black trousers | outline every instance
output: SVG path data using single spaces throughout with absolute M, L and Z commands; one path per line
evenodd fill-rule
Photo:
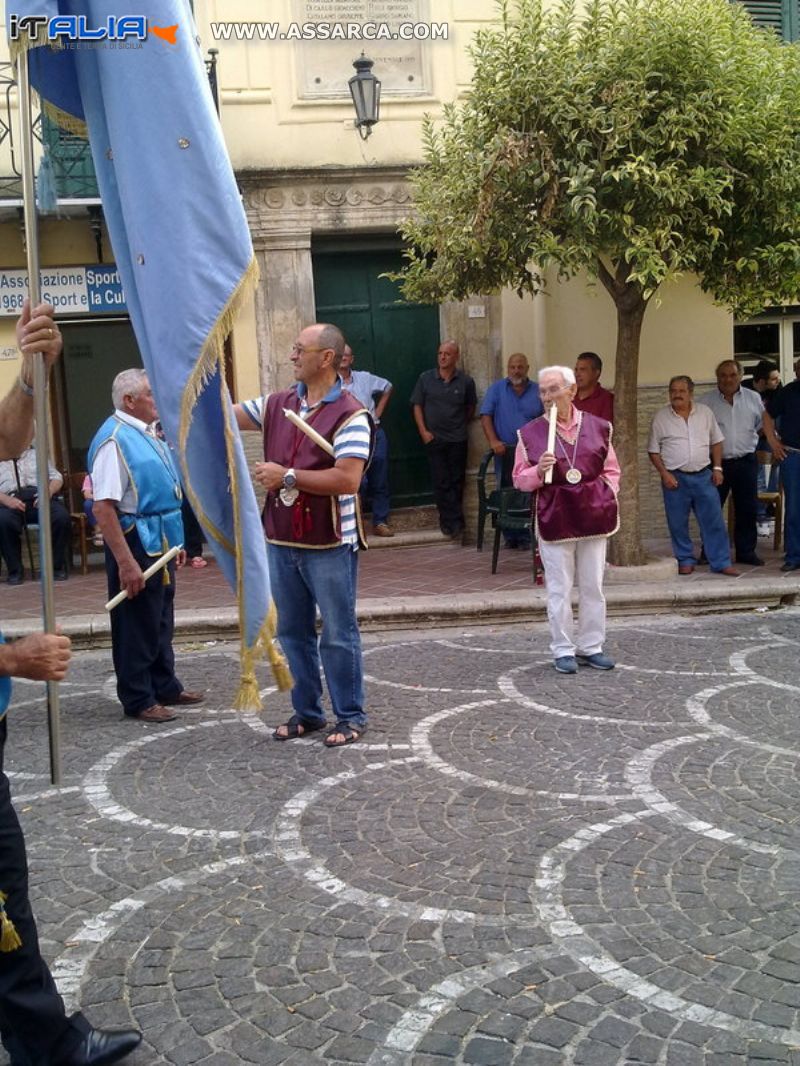
M 439 513 L 440 527 L 445 535 L 458 534 L 464 529 L 464 518 L 462 502 L 465 482 L 467 455 L 467 441 L 453 442 L 444 442 L 434 438 L 426 447 L 431 470 L 434 498 Z
M 184 496 L 182 501 L 181 510 L 184 529 L 184 547 L 189 559 L 203 555 L 203 535 L 201 527 L 187 498 Z
M 756 552 L 757 542 L 757 487 L 758 465 L 755 452 L 736 459 L 723 459 L 723 483 L 718 488 L 721 504 L 723 506 L 729 494 L 732 494 L 734 509 L 734 542 L 736 559 L 742 561 L 753 556 Z
M 111 612 L 112 654 L 117 680 L 117 693 L 126 715 L 134 717 L 155 704 L 178 696 L 183 689 L 174 672 L 174 654 L 172 646 L 174 626 L 175 566 L 173 561 L 148 580 L 144 590 L 132 599 L 126 599 Z M 116 559 L 106 545 L 105 558 L 109 599 L 121 590 Z M 126 538 L 132 554 L 143 570 L 154 562 L 143 549 L 137 533 L 134 528 Z M 165 575 L 169 576 L 169 583 L 164 583 Z
M 20 947 L 10 952 L 0 952 L 0 1036 L 14 1066 L 54 1066 L 67 1061 L 91 1027 L 81 1013 L 68 1017 L 48 967 L 40 953 L 36 925 L 29 902 L 27 858 L 23 834 L 11 800 L 8 778 L 0 771 L 0 889 L 7 897 L 5 908 L 22 942 Z M 4 718 L 0 723 L 0 769 L 7 725 Z
M 38 522 L 38 509 L 33 506 L 32 499 L 26 499 L 25 513 L 0 505 L 0 552 L 6 564 L 9 574 L 21 574 L 23 570 L 21 550 L 23 524 Z M 71 523 L 69 513 L 63 503 L 55 499 L 51 499 L 51 524 L 53 547 L 53 564 L 55 570 L 67 569 L 71 529 Z

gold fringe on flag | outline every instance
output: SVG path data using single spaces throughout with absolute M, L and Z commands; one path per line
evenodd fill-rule
M 12 921 L 5 910 L 5 905 L 8 895 L 0 891 L 0 953 L 9 953 L 14 951 L 22 946 L 22 942 Z
M 274 605 L 270 603 L 266 620 L 254 642 L 248 647 L 244 646 L 245 619 L 244 608 L 244 575 L 242 570 L 243 548 L 239 501 L 239 489 L 235 459 L 236 428 L 231 423 L 230 412 L 226 418 L 224 430 L 234 522 L 234 542 L 209 521 L 192 488 L 184 460 L 194 408 L 200 395 L 214 373 L 218 371 L 223 410 L 227 410 L 228 395 L 224 372 L 224 341 L 231 331 L 242 302 L 258 281 L 258 267 L 254 256 L 208 336 L 182 395 L 178 448 L 187 496 L 197 518 L 220 546 L 234 556 L 236 563 L 240 638 L 242 642 L 240 654 L 240 682 L 233 706 L 241 710 L 260 710 L 262 705 L 255 670 L 256 659 L 267 657 L 276 682 L 280 690 L 291 688 L 292 681 L 287 664 L 274 641 L 278 621 Z

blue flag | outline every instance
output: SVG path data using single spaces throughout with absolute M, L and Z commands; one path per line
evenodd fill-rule
M 131 319 L 165 432 L 178 457 L 185 490 L 225 576 L 238 595 L 243 669 L 238 706 L 259 705 L 254 663 L 257 655 L 267 652 L 282 688 L 289 679 L 272 639 L 274 629 L 264 539 L 254 493 L 224 376 L 224 343 L 240 305 L 258 278 L 247 222 L 213 102 L 188 0 L 161 0 L 133 5 L 119 0 L 7 0 L 7 28 L 12 54 L 29 49 L 30 80 L 49 116 L 74 133 L 88 133 L 105 216 Z

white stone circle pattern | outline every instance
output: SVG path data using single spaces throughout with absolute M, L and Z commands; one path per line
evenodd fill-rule
M 466 998 L 549 960 L 567 957 L 579 972 L 648 1010 L 746 1042 L 800 1048 L 800 1004 L 792 1024 L 778 1024 L 701 1002 L 666 977 L 669 967 L 649 973 L 617 956 L 602 927 L 580 919 L 588 906 L 575 906 L 576 882 L 587 897 L 586 870 L 597 869 L 597 902 L 607 892 L 605 864 L 642 836 L 655 857 L 654 833 L 676 854 L 672 877 L 683 878 L 681 854 L 700 848 L 708 866 L 762 863 L 763 882 L 788 914 L 785 869 L 800 870 L 800 838 L 790 817 L 778 835 L 763 831 L 763 820 L 779 817 L 768 787 L 755 803 L 759 782 L 798 774 L 800 731 L 788 711 L 800 692 L 788 665 L 797 650 L 786 622 L 777 629 L 751 616 L 728 621 L 727 631 L 716 635 L 713 621 L 620 626 L 612 633 L 623 649 L 615 675 L 581 673 L 581 688 L 551 672 L 545 636 L 528 637 L 523 627 L 388 640 L 366 647 L 366 668 L 373 723 L 363 742 L 342 752 L 322 752 L 318 736 L 282 745 L 268 737 L 282 715 L 270 708 L 275 689 L 265 683 L 267 711 L 260 715 L 238 713 L 211 701 L 163 729 L 143 732 L 113 721 L 99 739 L 109 750 L 97 751 L 59 793 L 35 770 L 15 768 L 11 738 L 9 770 L 17 806 L 53 813 L 67 797 L 94 856 L 113 849 L 116 832 L 127 849 L 133 836 L 152 841 L 155 855 L 168 839 L 179 840 L 181 868 L 125 891 L 129 879 L 119 881 L 113 902 L 86 912 L 57 940 L 53 973 L 70 1008 L 92 987 L 97 960 L 120 937 L 130 958 L 147 949 L 150 912 L 160 921 L 197 891 L 209 896 L 265 863 L 309 894 L 320 913 L 359 915 L 360 922 L 430 923 L 433 943 L 456 930 L 494 936 L 539 931 L 543 943 L 506 950 L 428 984 L 374 1040 L 370 1066 L 411 1064 L 429 1033 Z M 492 834 L 512 833 L 508 811 L 544 812 L 548 845 L 532 852 L 525 901 L 514 910 L 488 906 L 478 890 L 461 906 L 448 906 L 430 890 L 396 878 L 395 843 L 366 842 L 365 863 L 347 862 L 349 841 L 326 836 L 337 821 L 321 822 L 319 812 L 343 811 L 357 818 L 378 787 L 385 788 L 387 819 L 443 789 L 442 808 L 470 799 L 498 810 L 489 832 L 475 834 L 476 863 Z M 148 775 L 179 768 L 207 756 L 209 780 L 195 779 L 198 794 L 213 784 L 223 795 L 232 782 L 215 770 L 214 753 L 224 751 L 229 738 L 243 762 L 267 758 L 276 773 L 283 761 L 288 779 L 274 779 L 278 797 L 263 819 L 241 830 L 207 819 L 213 796 L 178 819 L 146 804 Z M 512 760 L 515 748 L 523 755 L 550 753 L 557 763 L 552 786 Z M 108 682 L 65 685 L 64 702 L 108 698 Z M 589 736 L 609 771 L 585 769 L 584 755 L 559 746 Z M 404 709 L 402 724 L 390 734 L 381 729 L 379 708 L 384 700 Z M 226 1052 L 233 1017 L 207 1037 L 214 1051 Z M 15 711 L 41 705 L 34 686 L 18 687 Z M 715 796 L 713 782 L 722 771 L 732 773 L 737 787 Z M 747 717 L 748 700 L 780 728 L 766 735 L 758 716 Z M 731 891 L 752 892 L 750 876 L 731 873 Z M 322 1047 L 308 1047 L 307 1062 L 339 1061 Z M 768 656 L 788 668 L 783 678 L 760 669 Z M 688 784 L 706 768 L 713 786 L 693 791 Z M 256 804 L 244 775 L 238 779 L 243 805 Z M 154 1036 L 155 1061 L 173 1061 Z M 630 912 L 621 919 L 620 935 L 634 928 Z M 28 828 L 29 847 L 36 862 L 36 829 Z M 132 796 L 122 798 L 121 780 L 133 780 Z M 432 826 L 440 814 L 435 803 L 427 810 Z M 659 908 L 644 902 L 642 920 Z M 114 867 L 97 860 L 105 877 Z M 675 667 L 662 661 L 671 648 Z M 663 717 L 651 711 L 662 700 Z M 220 647 L 212 655 L 233 658 Z

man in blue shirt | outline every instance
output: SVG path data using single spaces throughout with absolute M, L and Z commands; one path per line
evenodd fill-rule
M 765 565 L 757 553 L 758 466 L 756 449 L 762 425 L 763 405 L 757 392 L 741 387 L 743 372 L 741 364 L 735 359 L 724 359 L 716 368 L 717 388 L 701 396 L 698 401 L 711 409 L 724 436 L 722 455 L 722 482 L 717 486 L 721 505 L 732 494 L 735 517 L 734 540 L 737 563 L 756 566 Z
M 381 419 L 390 399 L 393 387 L 390 381 L 366 371 L 352 369 L 354 355 L 351 347 L 346 344 L 339 368 L 339 374 L 345 391 L 349 391 L 372 416 L 375 426 L 374 452 L 371 463 L 365 473 L 361 487 L 362 502 L 369 498 L 372 514 L 372 532 L 379 537 L 394 537 L 394 532 L 388 523 L 390 504 L 388 477 L 389 462 L 388 457 L 388 439 L 381 425 Z
M 543 405 L 540 398 L 538 385 L 529 379 L 529 362 L 523 353 L 514 353 L 508 359 L 507 376 L 491 385 L 486 393 L 480 409 L 481 424 L 488 443 L 495 455 L 495 474 L 498 487 L 510 487 L 512 483 L 512 472 L 518 431 L 528 422 L 543 414 Z M 528 535 L 508 532 L 504 537 L 509 548 L 527 548 L 531 545 Z

